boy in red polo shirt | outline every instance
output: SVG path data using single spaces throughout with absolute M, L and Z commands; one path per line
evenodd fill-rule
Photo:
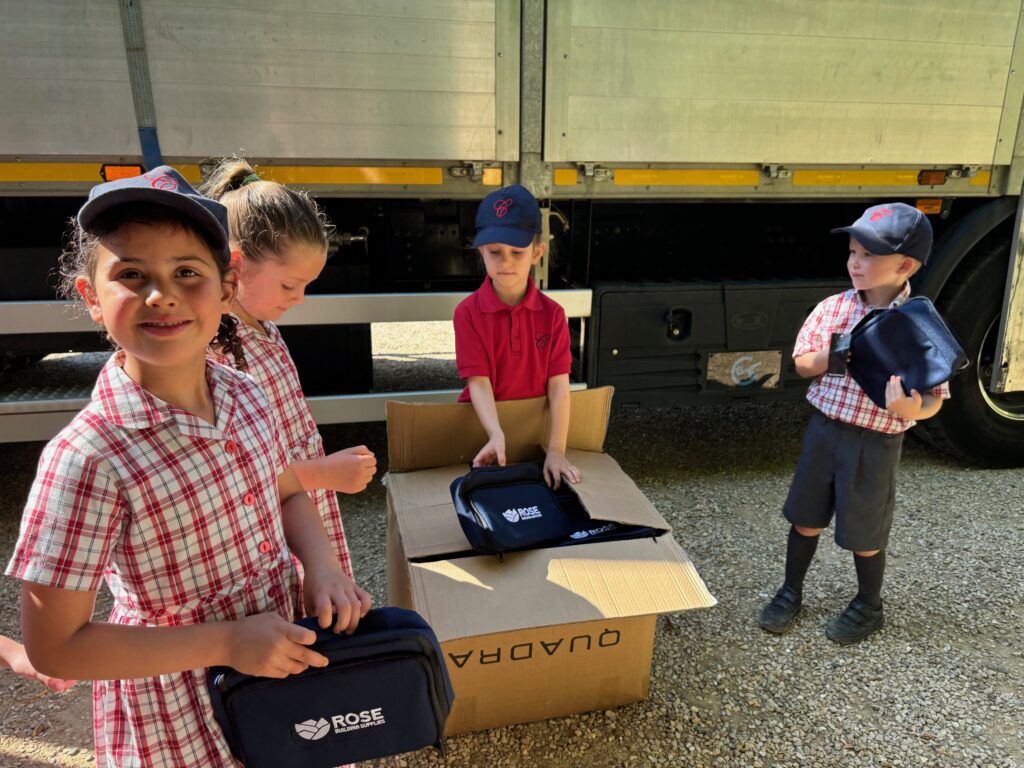
M 497 416 L 496 401 L 547 396 L 551 414 L 551 432 L 543 469 L 546 482 L 557 490 L 563 477 L 576 484 L 581 474 L 565 457 L 570 412 L 569 381 L 571 358 L 567 323 L 563 308 L 538 290 L 530 276 L 533 266 L 539 263 L 547 246 L 541 239 L 541 215 L 535 196 L 518 184 L 494 191 L 481 202 L 476 217 L 477 234 L 472 245 L 480 252 L 488 275 L 480 288 L 457 306 L 454 315 L 457 366 L 461 378 L 468 382 L 458 401 L 472 403 L 489 439 L 473 460 L 473 466 L 505 465 L 505 438 Z

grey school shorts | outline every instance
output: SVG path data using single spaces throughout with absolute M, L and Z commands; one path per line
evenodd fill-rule
M 784 517 L 793 524 L 809 528 L 826 528 L 836 514 L 835 541 L 841 548 L 853 551 L 883 550 L 887 544 L 894 513 L 896 472 L 901 453 L 903 434 L 887 434 L 836 421 L 815 410 L 805 433 L 802 451 L 783 510 Z

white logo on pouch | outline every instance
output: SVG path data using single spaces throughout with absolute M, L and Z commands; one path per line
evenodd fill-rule
M 503 513 L 503 517 L 511 523 L 516 523 L 522 520 L 528 520 L 542 518 L 542 513 L 537 506 L 530 506 L 528 507 L 506 509 Z
M 385 718 L 382 712 L 382 708 L 378 708 L 356 712 L 352 712 L 332 717 L 332 723 L 334 727 L 334 733 L 342 733 L 386 724 Z
M 318 740 L 326 736 L 330 728 L 330 724 L 325 718 L 321 718 L 317 721 L 310 719 L 301 723 L 296 723 L 294 727 L 298 735 L 305 740 Z
M 577 531 L 571 534 L 570 533 L 570 538 L 578 540 L 610 531 L 616 527 L 614 523 L 609 523 L 605 525 L 594 529 Z
M 311 719 L 294 725 L 297 734 L 303 739 L 312 741 L 321 739 L 328 735 L 333 724 L 335 734 L 344 733 L 385 724 L 386 721 L 381 708 L 335 715 L 329 721 L 322 717 L 318 720 Z

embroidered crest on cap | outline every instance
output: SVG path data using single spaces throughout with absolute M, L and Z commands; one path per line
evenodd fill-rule
M 173 191 L 178 189 L 178 183 L 176 179 L 168 174 L 164 173 L 156 176 L 146 175 L 144 176 L 150 180 L 150 186 L 156 189 L 168 191 Z
M 493 207 L 498 218 L 504 218 L 512 206 L 514 201 L 510 198 L 494 201 Z

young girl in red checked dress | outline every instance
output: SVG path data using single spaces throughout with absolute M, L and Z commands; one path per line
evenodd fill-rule
M 329 227 L 321 210 L 309 196 L 272 181 L 261 181 L 247 161 L 234 158 L 222 161 L 203 188 L 206 195 L 223 203 L 228 209 L 233 264 L 238 277 L 238 288 L 230 309 L 239 322 L 237 335 L 246 360 L 246 369 L 268 396 L 284 435 L 285 444 L 297 477 L 316 505 L 343 567 L 351 577 L 352 569 L 336 492 L 355 493 L 363 490 L 376 472 L 376 457 L 363 445 L 325 455 L 322 439 L 303 396 L 299 376 L 288 349 L 275 323 L 290 307 L 303 302 L 305 288 L 318 277 L 326 264 Z
M 306 609 L 337 631 L 351 631 L 369 608 L 369 597 L 343 572 L 318 515 L 294 473 L 267 399 L 249 377 L 206 359 L 212 339 L 232 348 L 233 320 L 226 316 L 235 288 L 230 271 L 225 208 L 195 192 L 177 172 L 165 165 L 142 176 L 98 185 L 78 214 L 73 245 L 64 259 L 65 277 L 118 348 L 99 375 L 90 403 L 45 447 L 23 516 L 19 541 L 6 573 L 22 580 L 22 627 L 30 662 L 43 674 L 94 680 L 94 733 L 98 766 L 237 766 L 211 711 L 204 668 L 223 664 L 254 675 L 283 677 L 327 661 L 308 647 L 315 634 L 292 623 L 293 552 L 305 567 Z M 104 577 L 115 601 L 107 622 L 92 619 L 96 591 Z

